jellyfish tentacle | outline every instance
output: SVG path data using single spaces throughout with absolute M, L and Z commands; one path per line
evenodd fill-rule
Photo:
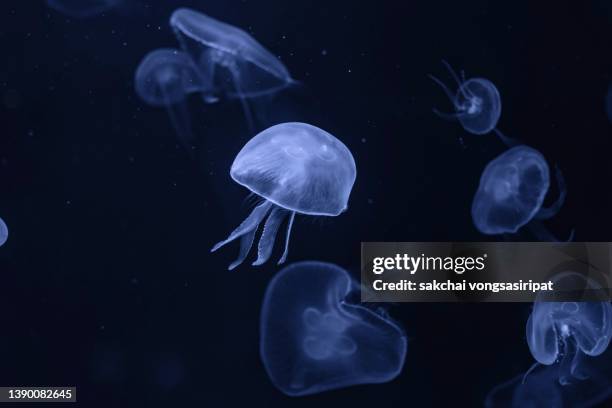
M 446 85 L 440 80 L 436 77 L 430 74 L 427 76 L 433 81 L 440 87 L 441 87 L 449 99 L 450 101 L 454 103 L 455 96 Z
M 528 376 L 530 374 L 539 366 L 542 364 L 537 361 L 525 372 L 525 373 L 523 376 L 521 383 L 521 384 L 525 384 Z
M 252 229 L 252 230 L 241 237 L 239 255 L 236 260 L 229 265 L 228 270 L 232 270 L 241 264 L 246 258 L 252 246 L 257 230 L 257 228 Z
M 557 199 L 550 207 L 546 208 L 541 208 L 535 217 L 540 220 L 547 219 L 551 218 L 559 212 L 564 203 L 566 198 L 567 192 L 565 181 L 561 171 L 556 166 L 555 171 L 559 193 L 559 197 Z
M 286 260 L 288 255 L 288 251 L 291 232 L 292 231 L 292 227 L 295 217 L 295 212 L 293 211 L 290 216 L 287 227 L 285 242 L 284 250 L 283 254 L 277 263 L 278 265 L 283 264 Z
M 442 60 L 443 65 L 445 66 L 457 84 L 458 88 L 458 92 L 460 92 L 465 99 L 469 99 L 473 97 L 472 93 L 467 89 L 463 86 L 463 82 L 461 81 L 459 77 L 450 64 L 446 60 Z M 454 99 L 454 95 L 451 99 L 452 100 Z
M 171 121 L 174 128 L 177 133 L 180 142 L 184 149 L 191 155 L 193 155 L 193 150 L 195 146 L 195 137 L 191 129 L 189 116 L 187 110 L 187 108 L 183 101 L 167 106 L 167 110 Z
M 251 213 L 230 235 L 227 239 L 216 244 L 210 251 L 214 252 L 223 246 L 239 237 L 240 237 L 254 230 L 256 230 L 260 223 L 266 216 L 273 205 L 272 203 L 266 200 L 255 208 Z
M 576 350 L 575 354 L 571 362 L 570 373 L 573 378 L 583 381 L 589 378 L 589 375 L 582 371 L 580 366 L 583 364 L 584 354 L 580 350 Z
M 560 242 L 560 240 L 554 235 L 544 227 L 542 223 L 535 221 L 533 221 L 528 224 L 529 228 L 539 241 L 550 242 Z
M 521 144 L 521 142 L 513 138 L 509 137 L 505 135 L 499 130 L 496 128 L 493 129 L 494 132 L 503 143 L 508 147 L 513 147 L 517 146 Z
M 168 114 L 171 122 L 177 134 L 179 141 L 185 150 L 191 155 L 193 155 L 193 148 L 195 145 L 195 137 L 191 129 L 191 123 L 186 102 L 186 98 L 177 102 L 170 97 L 170 90 L 168 90 L 166 86 L 162 85 L 160 87 Z
M 240 82 L 239 73 L 235 66 L 231 66 L 229 67 L 234 86 L 240 100 L 245 116 L 247 123 L 248 128 L 250 133 L 254 133 L 254 124 L 252 114 L 250 108 L 243 92 L 242 91 L 242 87 Z
M 447 113 L 439 111 L 437 108 L 432 109 L 432 110 L 435 114 L 441 118 L 449 121 L 453 121 L 458 119 L 463 116 L 465 116 L 465 114 L 459 113 Z
M 567 239 L 563 240 L 559 239 L 553 234 L 539 221 L 532 220 L 528 225 L 528 226 L 531 231 L 540 241 L 549 242 L 571 242 L 574 240 L 575 232 L 574 228 L 571 230 L 569 235 Z
M 252 265 L 256 266 L 261 265 L 268 260 L 272 252 L 276 235 L 280 226 L 288 211 L 279 207 L 275 206 L 272 210 L 267 220 L 261 237 L 258 246 L 258 258 Z

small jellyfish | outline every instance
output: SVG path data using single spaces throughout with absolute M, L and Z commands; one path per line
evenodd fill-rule
M 0 246 L 3 246 L 6 242 L 8 238 L 8 228 L 5 222 L 0 217 Z
M 489 394 L 485 402 L 485 407 L 590 407 L 600 403 L 612 395 L 612 352 L 609 345 L 612 334 L 612 306 L 609 301 L 560 301 L 557 296 L 564 297 L 568 293 L 587 293 L 596 294 L 602 287 L 589 278 L 575 272 L 564 272 L 553 277 L 556 292 L 552 295 L 540 292 L 534 303 L 533 310 L 526 324 L 526 334 L 529 350 L 537 362 L 526 372 L 494 388 Z M 608 297 L 604 289 L 600 296 Z
M 277 232 L 284 219 L 288 218 L 284 252 L 278 263 L 282 264 L 286 260 L 291 229 L 296 213 L 315 216 L 336 216 L 345 211 L 356 176 L 355 162 L 351 153 L 343 143 L 327 132 L 314 126 L 303 123 L 292 122 L 272 126 L 253 137 L 240 151 L 232 164 L 230 172 L 232 179 L 263 199 L 242 224 L 231 233 L 227 239 L 218 243 L 212 248 L 213 252 L 237 238 L 241 238 L 239 257 L 229 266 L 230 270 L 241 264 L 248 254 L 260 223 L 268 216 L 258 246 L 258 258 L 252 265 L 260 265 L 266 262 L 271 254 Z
M 528 320 L 526 329 L 528 345 L 531 353 L 539 364 L 548 365 L 559 363 L 567 368 L 568 374 L 561 375 L 559 379 L 562 385 L 572 377 L 580 377 L 579 365 L 582 354 L 593 357 L 600 355 L 608 348 L 612 335 L 612 306 L 608 301 L 596 302 L 557 302 L 541 301 L 539 297 L 534 303 L 533 310 Z M 575 282 L 567 288 L 579 288 L 579 281 L 586 281 L 586 287 L 590 289 L 598 287 L 594 282 L 575 272 L 567 272 L 557 276 L 554 280 L 556 289 L 561 291 L 561 285 Z
M 587 379 L 562 385 L 558 380 L 558 369 L 555 365 L 547 366 L 543 365 L 533 370 L 526 379 L 522 373 L 495 387 L 488 394 L 483 405 L 487 408 L 564 408 L 568 407 L 579 408 L 606 406 L 610 406 L 609 398 L 612 394 L 612 350 L 608 349 L 604 354 L 595 358 L 587 357 L 588 361 L 585 370 L 588 374 Z
M 103 13 L 119 5 L 122 0 L 47 0 L 47 5 L 51 8 L 70 17 L 77 18 L 86 18 L 95 16 Z
M 372 309 L 347 299 L 360 288 L 345 270 L 333 264 L 313 261 L 291 264 L 278 273 L 270 283 L 266 291 L 262 307 L 260 327 L 260 353 L 265 369 L 273 384 L 282 392 L 291 396 L 302 396 L 360 384 L 389 382 L 398 376 L 404 364 L 407 346 L 407 339 L 402 328 L 380 309 Z
M 560 209 L 565 201 L 566 191 L 564 181 L 560 171 L 556 173 L 559 190 L 559 198 L 548 208 L 542 207 L 550 183 L 549 168 L 543 156 L 537 150 L 521 144 L 508 150 L 490 162 L 486 167 L 481 177 L 479 186 L 474 198 L 471 211 L 475 227 L 483 234 L 492 235 L 510 233 L 515 233 L 522 227 L 534 219 L 547 219 L 553 217 Z M 554 240 L 554 237 L 538 224 L 534 224 L 532 230 L 542 239 Z
M 286 67 L 272 54 L 246 32 L 238 28 L 214 19 L 206 15 L 187 8 L 179 8 L 171 14 L 170 23 L 184 50 L 190 54 L 198 67 L 204 81 L 203 97 L 206 102 L 214 102 L 222 98 L 232 99 L 237 98 L 241 101 L 247 122 L 252 131 L 253 121 L 247 99 L 274 93 L 294 83 Z
M 443 113 L 436 109 L 433 111 L 439 116 L 445 119 L 452 120 L 458 120 L 467 132 L 477 135 L 483 135 L 494 131 L 503 142 L 509 145 L 515 145 L 515 141 L 503 135 L 496 127 L 500 117 L 502 105 L 500 95 L 495 85 L 487 79 L 481 78 L 471 78 L 466 80 L 463 74 L 460 80 L 460 78 L 446 61 L 442 62 L 447 68 L 458 86 L 456 93 L 454 93 L 440 80 L 432 75 L 429 75 L 431 79 L 442 88 L 452 103 L 455 111 L 454 113 Z
M 182 144 L 190 151 L 194 142 L 186 100 L 189 94 L 201 90 L 202 86 L 197 70 L 190 57 L 184 52 L 173 49 L 157 49 L 147 54 L 140 63 L 135 74 L 135 89 L 140 98 L 150 105 L 155 106 L 162 106 L 166 108 L 176 131 Z

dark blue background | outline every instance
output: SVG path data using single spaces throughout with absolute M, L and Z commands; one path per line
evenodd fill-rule
M 333 262 L 358 275 L 360 241 L 409 241 L 486 240 L 472 226 L 469 209 L 483 167 L 505 148 L 492 136 L 471 136 L 456 123 L 442 121 L 431 112 L 432 107 L 451 108 L 443 93 L 426 77 L 429 72 L 451 83 L 440 61 L 443 57 L 470 76 L 484 76 L 498 85 L 503 103 L 500 130 L 536 148 L 563 171 L 568 185 L 568 203 L 548 225 L 556 235 L 565 236 L 575 227 L 577 241 L 611 240 L 612 131 L 603 107 L 612 72 L 612 9 L 605 0 L 576 2 L 492 1 L 286 1 L 278 0 L 136 1 L 100 16 L 76 21 L 48 8 L 43 1 L 4 0 L 0 6 L 0 215 L 10 227 L 9 241 L 0 250 L 0 385 L 76 385 L 82 406 L 118 407 L 275 406 L 417 406 L 480 405 L 491 387 L 527 369 L 532 363 L 523 335 L 529 304 L 404 304 L 391 306 L 389 313 L 404 325 L 410 340 L 403 374 L 389 384 L 359 386 L 297 399 L 284 396 L 268 380 L 258 354 L 259 311 L 266 284 L 278 269 L 273 262 L 263 267 L 225 271 L 238 247 L 212 254 L 208 251 L 248 214 L 247 191 L 231 181 L 228 170 L 235 155 L 250 138 L 238 102 L 206 106 L 195 96 L 189 102 L 199 142 L 195 161 L 180 147 L 165 110 L 144 105 L 133 92 L 133 73 L 142 56 L 154 48 L 179 46 L 166 22 L 173 9 L 186 5 L 245 29 L 282 60 L 304 87 L 278 96 L 264 106 L 273 114 L 259 128 L 284 120 L 305 120 L 338 136 L 354 154 L 358 173 L 348 212 L 334 219 L 297 217 L 288 262 L 311 259 Z M 533 239 L 527 232 L 518 239 Z

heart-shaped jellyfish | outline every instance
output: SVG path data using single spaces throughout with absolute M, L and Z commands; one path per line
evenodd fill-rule
M 428 76 L 442 88 L 453 105 L 455 113 L 443 113 L 436 109 L 433 111 L 439 116 L 448 120 L 458 120 L 466 131 L 475 135 L 482 135 L 494 132 L 507 145 L 512 146 L 516 144 L 514 140 L 505 136 L 496 128 L 501 114 L 502 104 L 499 92 L 495 85 L 489 80 L 484 78 L 474 78 L 466 79 L 464 74 L 460 77 L 446 61 L 442 61 L 447 68 L 457 85 L 457 91 L 453 92 L 440 80 L 432 75 Z
M 266 262 L 270 257 L 278 230 L 284 219 L 288 218 L 285 248 L 279 264 L 286 260 L 292 224 L 296 213 L 314 216 L 336 216 L 345 211 L 356 176 L 355 162 L 351 153 L 343 143 L 326 131 L 305 123 L 291 122 L 273 126 L 256 135 L 240 151 L 232 164 L 230 172 L 232 179 L 263 199 L 263 200 L 230 236 L 213 247 L 213 252 L 237 238 L 241 238 L 239 257 L 229 266 L 230 270 L 241 264 L 248 255 L 260 223 L 268 216 L 258 246 L 258 258 L 252 265 L 260 265 Z
M 186 102 L 188 94 L 202 90 L 202 81 L 191 58 L 184 52 L 174 49 L 157 49 L 147 54 L 140 63 L 135 74 L 135 88 L 137 93 L 147 104 L 166 108 L 181 143 L 188 151 L 192 150 L 195 140 L 191 128 L 190 119 Z
M 249 128 L 253 131 L 253 120 L 247 99 L 276 92 L 294 83 L 287 69 L 278 59 L 251 36 L 241 29 L 212 18 L 204 14 L 188 8 L 180 8 L 173 12 L 170 19 L 170 24 L 184 50 L 190 54 L 198 67 L 205 84 L 204 100 L 211 103 L 223 98 L 232 99 L 238 98 L 241 102 Z
M 7 241 L 9 232 L 6 223 L 0 217 L 0 246 L 4 245 Z
M 535 219 L 540 220 L 548 219 L 556 215 L 564 203 L 566 195 L 565 183 L 560 171 L 556 172 L 559 194 L 557 199 L 549 208 L 543 208 L 543 203 L 550 186 L 550 174 L 548 164 L 542 155 L 536 150 L 525 145 L 521 145 L 510 149 L 491 161 L 486 167 L 481 177 L 478 189 L 474 197 L 471 212 L 474 225 L 481 233 L 489 235 L 506 234 L 514 234 L 522 227 Z M 557 240 L 539 223 L 532 222 L 530 225 L 532 230 L 540 239 L 553 241 Z
M 260 352 L 264 366 L 273 384 L 282 392 L 291 396 L 301 396 L 360 384 L 389 382 L 401 372 L 405 360 L 407 339 L 402 328 L 385 313 L 349 301 L 347 297 L 359 290 L 359 286 L 345 270 L 333 264 L 313 261 L 291 264 L 277 274 L 270 283 L 266 291 L 261 312 L 261 333 Z

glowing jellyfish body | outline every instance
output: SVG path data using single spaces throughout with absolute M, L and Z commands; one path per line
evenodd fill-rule
M 485 407 L 590 407 L 602 402 L 612 394 L 612 352 L 609 346 L 612 335 L 612 306 L 609 301 L 546 301 L 565 294 L 585 290 L 602 289 L 589 278 L 574 272 L 564 272 L 553 277 L 555 290 L 554 294 L 538 294 L 526 326 L 526 335 L 529 349 L 536 362 L 528 371 L 494 388 L 486 398 Z M 605 289 L 601 295 L 606 296 Z
M 8 228 L 5 222 L 0 217 L 0 246 L 4 245 L 6 242 L 7 241 L 9 232 L 8 233 Z
M 483 405 L 488 408 L 565 408 L 569 407 L 576 408 L 582 408 L 602 406 L 610 406 L 605 404 L 612 394 L 612 352 L 609 348 L 603 355 L 593 358 L 588 357 L 588 366 L 584 368 L 588 378 L 561 385 L 557 379 L 559 368 L 555 365 L 546 366 L 542 365 L 534 369 L 527 378 L 523 373 L 511 379 L 493 388 L 488 394 Z
M 122 0 L 47 0 L 47 5 L 57 11 L 74 18 L 86 18 L 101 14 L 111 9 L 119 4 Z
M 147 103 L 153 106 L 165 107 L 181 141 L 187 147 L 193 142 L 194 138 L 192 134 L 186 100 L 188 94 L 199 91 L 202 87 L 201 79 L 190 57 L 184 52 L 173 49 L 157 49 L 147 54 L 140 63 L 135 74 L 135 88 L 138 95 Z
M 454 120 L 458 120 L 464 129 L 468 132 L 477 135 L 483 135 L 494 131 L 505 144 L 512 145 L 517 144 L 514 140 L 503 135 L 496 127 L 501 115 L 502 104 L 499 92 L 495 85 L 487 79 L 481 78 L 475 78 L 465 79 L 464 77 L 460 78 L 446 61 L 443 62 L 453 77 L 458 87 L 456 92 L 451 91 L 447 85 L 437 78 L 431 75 L 430 78 L 442 88 L 453 105 L 454 113 L 443 113 L 436 109 L 433 111 L 439 116 L 445 119 Z
M 542 208 L 543 203 L 550 184 L 549 168 L 543 156 L 535 149 L 522 145 L 508 150 L 490 162 L 486 167 L 481 177 L 479 186 L 474 198 L 471 211 L 474 225 L 481 233 L 491 235 L 509 233 L 515 233 L 523 226 L 535 218 L 542 219 L 550 218 L 556 214 L 564 203 L 566 192 L 561 174 L 557 171 L 557 179 L 559 184 L 560 196 L 550 208 Z
M 260 265 L 266 262 L 271 254 L 276 235 L 284 219 L 288 217 L 285 250 L 278 264 L 283 263 L 287 256 L 290 233 L 295 213 L 318 216 L 336 216 L 346 210 L 348 201 L 356 176 L 355 162 L 352 155 L 346 146 L 332 135 L 316 127 L 303 123 L 291 122 L 273 126 L 256 135 L 241 150 L 232 164 L 230 174 L 233 180 L 242 185 L 263 199 L 262 203 L 258 205 L 239 227 L 232 232 L 228 238 L 213 247 L 212 252 L 236 239 L 241 237 L 240 255 L 228 268 L 233 269 L 244 261 L 251 247 L 260 222 L 267 218 L 258 246 L 258 258 L 252 265 Z
M 214 19 L 206 15 L 187 8 L 179 8 L 170 17 L 170 24 L 185 51 L 190 54 L 198 67 L 204 81 L 203 97 L 206 102 L 213 102 L 223 98 L 237 98 L 241 100 L 247 121 L 252 128 L 252 119 L 246 99 L 269 94 L 286 87 L 294 82 L 285 66 L 272 54 L 246 32 L 238 28 Z
M 408 340 L 400 326 L 383 313 L 348 301 L 347 296 L 359 290 L 359 286 L 344 269 L 332 264 L 319 262 L 300 262 L 288 266 L 276 275 L 267 288 L 261 314 L 261 332 L 260 354 L 266 370 L 273 384 L 284 393 L 291 396 L 301 396 L 359 384 L 389 382 L 401 372 L 404 363 Z
M 542 301 L 539 295 L 534 303 L 533 310 L 528 320 L 526 330 L 528 344 L 531 353 L 539 364 L 550 365 L 557 363 L 567 367 L 566 374 L 560 375 L 560 383 L 566 382 L 566 378 L 575 377 L 580 377 L 579 368 L 580 359 L 583 354 L 592 357 L 598 356 L 605 352 L 612 338 L 612 306 L 608 301 L 574 302 L 565 301 L 561 302 Z M 581 288 L 588 289 L 601 288 L 597 284 L 582 275 L 572 272 L 566 272 L 558 275 L 554 279 L 557 290 Z
M 536 302 L 532 313 L 527 324 L 527 339 L 530 351 L 535 359 L 542 364 L 549 365 L 558 361 L 560 355 L 569 348 L 568 342 L 573 341 L 576 350 L 590 356 L 598 356 L 606 350 L 612 336 L 612 306 L 606 302 Z

